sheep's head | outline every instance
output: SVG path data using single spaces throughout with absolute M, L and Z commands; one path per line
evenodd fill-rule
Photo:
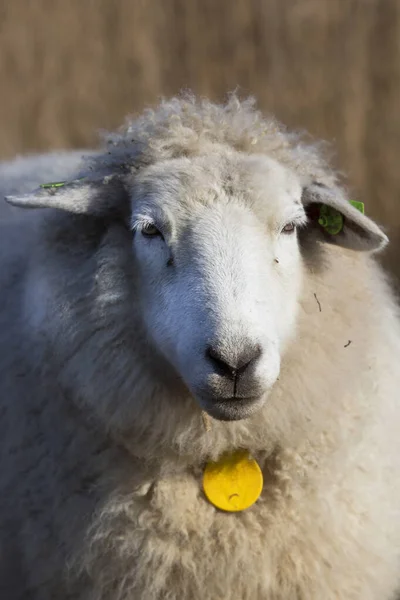
M 145 348 L 150 348 L 153 366 L 158 362 L 157 376 L 167 380 L 179 379 L 201 408 L 217 419 L 232 420 L 247 418 L 261 407 L 279 376 L 281 359 L 291 338 L 295 334 L 299 299 L 304 271 L 299 232 L 303 227 L 305 235 L 356 250 L 376 250 L 385 243 L 385 236 L 375 224 L 351 206 L 338 188 L 329 181 L 315 181 L 314 176 L 298 166 L 299 161 L 294 152 L 293 164 L 261 149 L 251 154 L 224 143 L 209 141 L 206 151 L 169 157 L 120 172 L 105 176 L 95 172 L 69 185 L 43 189 L 28 197 L 9 199 L 12 203 L 27 206 L 49 206 L 102 219 L 125 229 L 123 245 L 116 257 L 133 268 L 124 271 L 126 283 L 119 277 L 116 285 L 134 289 L 134 296 L 126 294 L 119 318 L 126 326 L 141 332 Z M 335 236 L 329 236 L 319 227 L 315 212 L 322 203 L 341 211 L 345 227 Z M 136 354 L 115 357 L 120 383 L 124 386 L 122 369 L 126 369 L 127 378 L 138 351 L 136 347 Z M 98 277 L 110 276 L 112 265 L 108 260 L 108 267 Z M 135 303 L 131 313 L 126 298 Z
M 207 156 L 171 160 L 147 168 L 136 180 L 133 191 L 133 207 L 131 219 L 133 234 L 133 259 L 136 267 L 142 312 L 149 338 L 182 378 L 200 406 L 216 418 L 229 420 L 247 417 L 261 405 L 279 375 L 280 358 L 289 337 L 294 330 L 302 268 L 296 230 L 306 223 L 306 214 L 301 202 L 302 189 L 298 178 L 276 162 L 266 157 L 216 151 Z

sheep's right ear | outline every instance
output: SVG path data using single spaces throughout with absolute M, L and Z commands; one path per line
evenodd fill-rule
M 90 176 L 68 181 L 46 183 L 41 185 L 36 189 L 30 192 L 18 195 L 5 196 L 5 201 L 14 206 L 24 208 L 53 208 L 80 214 L 88 214 L 98 217 L 113 215 L 125 216 L 129 209 L 128 194 L 122 178 L 118 175 L 109 175 L 98 179 Z
M 353 250 L 376 252 L 385 247 L 389 239 L 376 223 L 363 214 L 363 204 L 349 201 L 340 188 L 327 186 L 319 182 L 314 181 L 303 189 L 302 201 L 308 215 L 309 219 L 323 241 Z

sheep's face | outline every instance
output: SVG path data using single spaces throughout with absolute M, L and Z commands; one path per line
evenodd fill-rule
M 289 337 L 294 332 L 302 268 L 296 229 L 306 222 L 301 200 L 301 187 L 297 177 L 275 161 L 259 156 L 211 154 L 193 159 L 178 159 L 153 166 L 141 174 L 135 185 L 132 214 L 133 248 L 142 313 L 149 338 L 183 380 L 202 408 L 217 419 L 234 420 L 248 417 L 262 405 L 279 375 L 281 356 Z

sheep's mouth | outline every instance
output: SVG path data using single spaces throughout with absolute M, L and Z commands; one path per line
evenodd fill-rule
M 235 397 L 229 398 L 212 398 L 204 399 L 201 403 L 204 409 L 212 418 L 222 421 L 236 421 L 248 418 L 261 407 L 264 402 L 264 397 L 256 396 L 258 397 L 251 397 L 239 398 Z

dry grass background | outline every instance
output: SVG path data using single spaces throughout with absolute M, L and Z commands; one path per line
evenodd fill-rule
M 339 166 L 347 172 L 355 197 L 366 202 L 368 212 L 388 228 L 393 241 L 384 260 L 400 278 L 400 265 L 397 259 L 400 241 L 400 0 L 0 0 L 0 157 L 10 157 L 17 153 L 65 147 L 84 147 L 96 143 L 96 129 L 117 127 L 127 113 L 134 113 L 163 95 L 169 96 L 186 87 L 215 99 L 222 99 L 225 93 L 239 85 L 242 93 L 256 95 L 262 108 L 275 114 L 290 126 L 307 129 L 314 135 L 335 142 Z

